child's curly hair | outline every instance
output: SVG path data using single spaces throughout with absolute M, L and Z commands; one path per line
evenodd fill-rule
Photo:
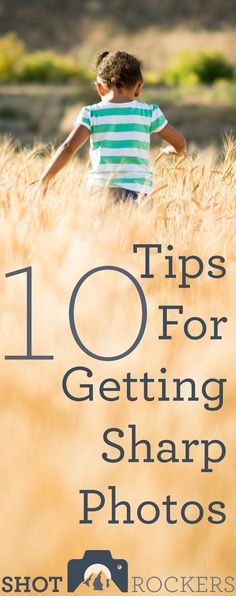
M 142 69 L 142 64 L 137 58 L 123 51 L 116 51 L 112 52 L 104 51 L 97 56 L 96 63 L 96 70 L 97 74 L 106 84 L 109 89 L 115 86 L 118 88 L 132 88 L 139 82 L 143 82 Z

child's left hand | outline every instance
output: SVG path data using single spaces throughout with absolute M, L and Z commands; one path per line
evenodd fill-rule
M 46 195 L 48 188 L 48 183 L 40 179 L 37 183 L 32 195 L 32 200 L 38 199 L 37 198 L 40 193 L 42 195 L 40 196 L 44 199 Z
M 185 151 L 178 152 L 173 146 L 169 145 L 160 150 L 160 153 L 166 155 L 173 155 L 178 156 L 185 155 Z

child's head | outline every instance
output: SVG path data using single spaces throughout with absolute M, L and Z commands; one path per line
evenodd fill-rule
M 143 84 L 142 68 L 142 64 L 137 58 L 125 52 L 121 51 L 110 52 L 106 51 L 100 54 L 97 58 L 96 63 L 97 83 L 102 85 L 104 89 L 108 91 L 115 87 L 120 92 L 125 89 L 128 90 L 137 89 L 137 96 Z

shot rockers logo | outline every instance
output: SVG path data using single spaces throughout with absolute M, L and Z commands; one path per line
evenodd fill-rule
M 90 591 L 104 591 L 111 590 L 112 595 L 119 592 L 128 592 L 128 563 L 123 559 L 114 559 L 109 551 L 105 550 L 91 550 L 85 552 L 83 559 L 74 559 L 69 561 L 68 566 L 68 592 L 73 592 L 79 588 L 85 595 L 86 591 L 86 587 Z
M 121 592 L 128 593 L 128 564 L 126 560 L 122 559 L 114 559 L 109 550 L 86 550 L 82 559 L 73 559 L 68 562 L 67 587 L 67 593 L 79 592 L 84 596 L 91 591 L 106 591 L 110 590 L 112 596 Z M 135 593 L 146 592 L 163 594 L 163 590 L 166 593 L 215 593 L 219 594 L 219 592 L 230 593 L 235 592 L 235 578 L 232 576 L 223 577 L 213 576 L 208 577 L 204 576 L 187 576 L 176 577 L 171 575 L 164 579 L 154 575 L 147 578 L 136 576 L 132 577 L 133 583 L 131 591 Z M 17 576 L 13 577 L 7 576 L 0 580 L 0 592 L 7 593 L 11 592 L 16 593 L 23 592 L 32 593 L 57 592 L 61 592 L 65 593 L 63 586 L 64 578 L 59 576 L 50 576 L 48 579 L 43 576 L 38 576 L 33 578 L 29 576 Z

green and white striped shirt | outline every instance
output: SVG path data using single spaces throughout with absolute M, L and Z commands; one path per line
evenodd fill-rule
M 103 100 L 96 104 L 83 107 L 75 123 L 82 124 L 90 130 L 90 156 L 92 168 L 88 173 L 88 186 L 116 186 L 137 192 L 150 193 L 153 187 L 152 172 L 149 165 L 150 153 L 150 134 L 160 132 L 166 125 L 167 121 L 158 105 L 144 103 L 136 100 L 120 103 L 114 103 Z

